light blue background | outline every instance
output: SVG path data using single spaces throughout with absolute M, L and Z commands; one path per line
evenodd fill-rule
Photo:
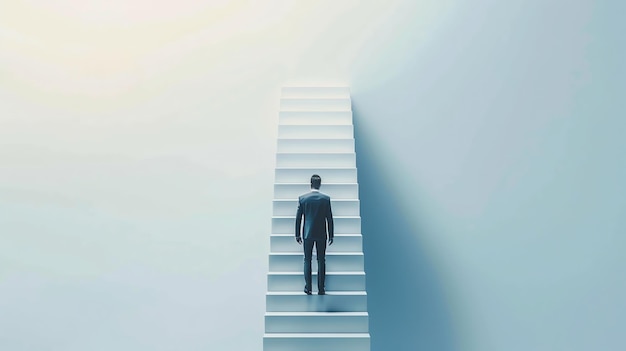
M 326 2 L 285 10 L 287 3 L 273 3 L 269 11 L 281 15 L 267 31 L 236 31 L 221 41 L 204 40 L 202 35 L 183 37 L 146 59 L 155 66 L 141 66 L 120 74 L 134 83 L 114 94 L 61 93 L 70 83 L 59 78 L 57 90 L 23 83 L 12 65 L 10 49 L 0 49 L 4 56 L 0 94 L 0 344 L 2 350 L 261 350 L 279 87 L 291 84 L 347 84 L 352 90 L 373 350 L 618 350 L 626 348 L 626 258 L 626 199 L 625 84 L 624 4 L 618 1 L 482 1 L 474 2 Z M 52 66 L 36 74 L 59 74 Z M 259 6 L 241 9 L 255 15 Z

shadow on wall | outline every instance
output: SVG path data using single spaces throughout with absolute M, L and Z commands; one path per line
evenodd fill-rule
M 395 179 L 385 179 L 385 175 L 380 170 L 383 165 L 376 157 L 377 153 L 372 146 L 372 133 L 364 133 L 359 122 L 359 113 L 353 106 L 355 137 L 361 206 L 363 240 L 367 281 L 368 304 L 372 351 L 403 350 L 457 351 L 454 333 L 449 313 L 449 309 L 443 296 L 436 272 L 419 240 L 421 233 L 419 228 L 412 227 L 405 217 L 408 215 L 416 217 L 420 215 L 415 208 L 403 208 L 388 184 Z

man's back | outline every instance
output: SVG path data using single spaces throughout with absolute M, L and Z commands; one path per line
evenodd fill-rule
M 330 197 L 318 191 L 312 191 L 299 197 L 298 208 L 296 218 L 296 232 L 300 231 L 302 217 L 304 216 L 304 226 L 302 230 L 303 239 L 327 239 L 327 233 L 329 240 L 333 238 L 334 231 Z M 327 222 L 328 224 L 328 233 L 327 230 Z

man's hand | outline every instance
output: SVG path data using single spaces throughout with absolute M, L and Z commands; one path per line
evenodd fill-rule
M 328 243 L 329 246 L 332 245 L 333 241 L 333 238 L 329 238 Z
M 296 242 L 297 240 L 298 244 L 302 244 L 302 238 L 300 237 L 296 237 Z

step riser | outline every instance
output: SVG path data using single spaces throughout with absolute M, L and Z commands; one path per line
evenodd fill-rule
M 281 111 L 347 111 L 351 110 L 351 100 L 348 98 L 316 98 L 312 99 L 294 98 L 281 98 L 280 105 Z
M 350 201 L 333 201 L 331 198 L 331 205 L 333 216 L 360 216 L 360 204 L 358 200 Z M 295 216 L 297 210 L 298 202 L 297 200 L 287 200 L 283 201 L 273 201 L 273 216 Z
M 333 244 L 327 247 L 327 252 L 362 252 L 362 235 L 354 236 L 349 236 L 335 235 Z M 286 236 L 278 236 L 272 235 L 270 241 L 270 252 L 283 252 L 302 253 L 303 251 L 302 245 L 298 244 L 295 240 L 295 236 L 294 234 Z
M 267 295 L 266 300 L 267 311 L 270 312 L 367 312 L 367 296 L 365 295 L 309 295 L 301 294 L 303 295 Z
M 322 178 L 322 183 L 320 191 L 328 195 L 333 199 L 349 199 L 358 200 L 359 196 L 358 189 L 358 184 L 324 184 L 324 178 Z M 274 199 L 282 199 L 297 200 L 302 195 L 311 191 L 310 184 L 275 184 L 274 189 Z
M 353 218 L 333 218 L 334 229 L 334 233 L 341 234 L 352 234 L 361 232 L 361 224 L 360 217 L 355 217 Z M 295 217 L 288 218 L 272 218 L 272 234 L 294 234 L 295 237 Z
M 370 338 L 295 338 L 264 338 L 263 345 L 265 351 L 370 351 Z
M 352 125 L 301 125 L 279 125 L 278 130 L 278 138 L 281 139 L 350 139 L 354 138 L 353 129 Z
M 365 316 L 265 316 L 265 332 L 268 333 L 368 333 L 368 318 L 366 314 Z
M 355 151 L 354 139 L 279 139 L 277 143 L 277 152 L 280 153 L 354 153 Z
M 322 154 L 324 153 L 312 154 L 283 153 L 281 154 L 277 154 L 276 161 L 276 166 L 280 168 L 316 167 L 332 167 L 349 168 L 356 167 L 356 158 L 354 153 L 340 154 L 342 153 L 336 153 Z
M 308 167 L 305 169 L 276 169 L 275 174 L 275 183 L 310 183 L 310 177 L 314 174 L 320 175 L 323 183 L 357 183 L 357 168 L 341 169 L 325 169 Z
M 281 97 L 284 98 L 350 98 L 350 93 L 348 87 L 283 87 L 281 90 Z
M 327 273 L 334 272 L 364 272 L 364 264 L 363 255 L 331 255 L 327 254 L 325 260 Z M 269 272 L 303 272 L 304 262 L 304 258 L 303 254 L 285 255 L 278 255 L 270 254 L 269 259 Z M 313 272 L 317 272 L 317 258 L 314 251 L 311 266 Z
M 279 125 L 341 125 L 352 126 L 352 122 L 353 120 L 351 111 L 314 112 L 308 111 L 285 111 L 279 113 Z
M 365 291 L 365 274 L 345 275 L 346 274 L 339 275 L 327 274 L 326 276 L 325 285 L 327 291 Z M 268 291 L 285 291 L 298 292 L 303 290 L 304 284 L 304 276 L 300 272 L 299 274 L 289 275 L 268 275 Z M 312 275 L 312 282 L 317 282 L 317 274 Z

